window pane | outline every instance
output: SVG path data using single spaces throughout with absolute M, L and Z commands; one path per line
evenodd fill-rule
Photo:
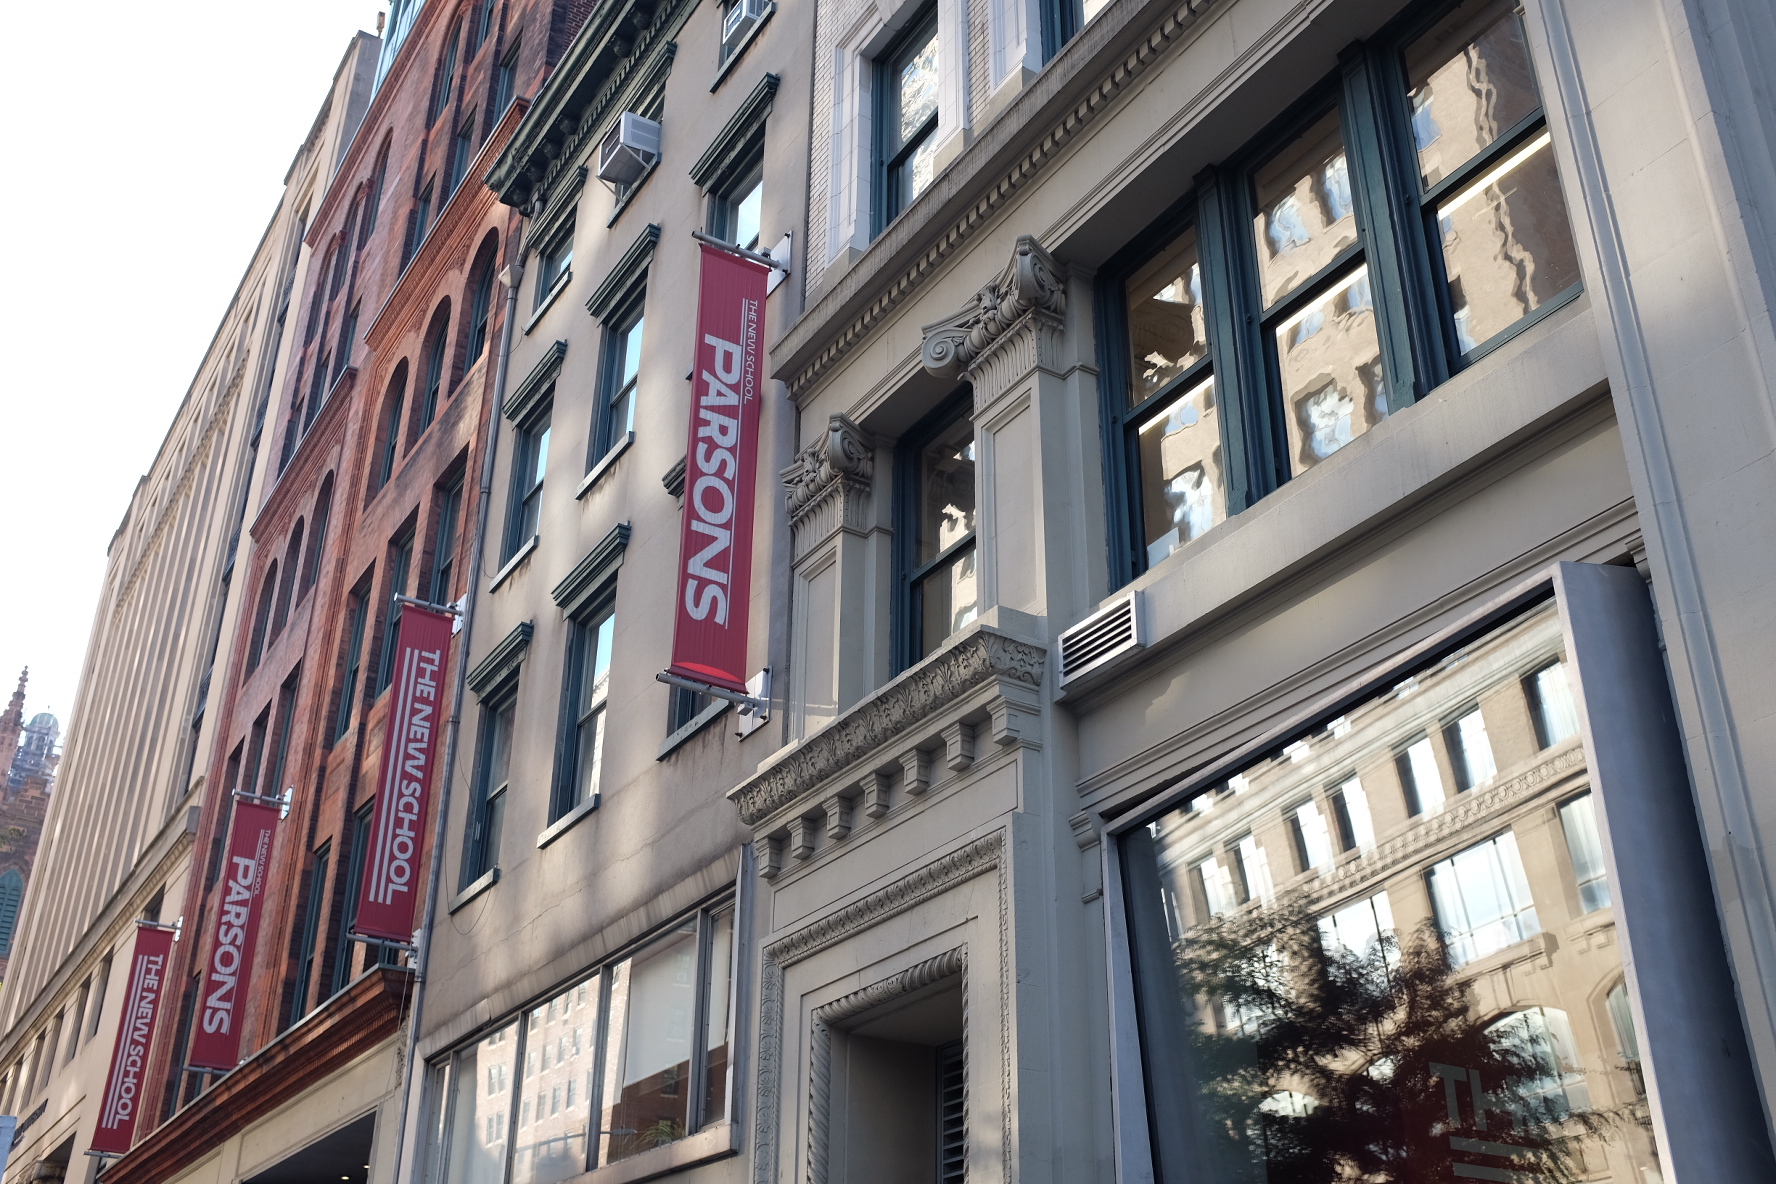
M 1455 171 L 1539 108 L 1539 100 L 1522 28 L 1512 0 L 1467 0 L 1406 49 L 1405 53 L 1413 134 L 1423 181 L 1426 188 Z
M 896 121 L 894 129 L 898 146 L 910 142 L 938 107 L 938 75 L 937 68 L 938 38 L 933 26 L 926 38 L 903 52 L 896 75 Z
M 1254 225 L 1263 305 L 1269 307 L 1330 264 L 1342 251 L 1359 241 L 1339 118 L 1336 110 L 1327 114 L 1253 174 L 1258 211 Z
M 745 249 L 755 249 L 759 246 L 763 183 L 761 179 L 735 202 L 733 241 Z
M 1140 495 L 1148 566 L 1156 565 L 1185 543 L 1198 537 L 1225 518 L 1225 482 L 1213 380 L 1208 379 L 1178 397 L 1139 428 Z
M 976 523 L 974 435 L 971 421 L 964 418 L 950 427 L 923 450 L 920 459 L 920 512 L 917 563 L 922 566 L 974 531 Z
M 500 1184 L 504 1180 L 514 1060 L 517 1046 L 517 1026 L 514 1022 L 455 1056 L 450 1076 L 452 1098 L 449 1120 L 448 1156 L 445 1165 L 445 1184 Z
M 621 383 L 625 385 L 636 378 L 639 368 L 639 361 L 643 334 L 644 318 L 637 318 L 634 324 L 623 333 Z
M 1445 729 L 1444 735 L 1449 750 L 1458 791 L 1466 791 L 1491 779 L 1497 771 L 1482 714 L 1477 708 L 1466 713 Z
M 1120 838 L 1140 1027 L 1161 1179 L 1217 1184 L 1274 1184 L 1283 1180 L 1641 1179 L 1658 1165 L 1616 1017 L 1604 999 L 1623 978 L 1620 943 L 1602 912 L 1585 922 L 1597 935 L 1584 941 L 1542 941 L 1538 934 L 1571 931 L 1583 912 L 1561 887 L 1562 804 L 1580 801 L 1589 775 L 1568 749 L 1548 750 L 1501 722 L 1526 709 L 1523 659 L 1558 649 L 1562 630 L 1554 605 L 1546 604 L 1350 708 L 1334 726 L 1317 726 Z M 1412 817 L 1391 781 L 1415 748 L 1432 755 L 1442 727 L 1485 701 L 1497 774 L 1476 797 L 1434 816 Z M 1347 807 L 1363 793 L 1375 842 L 1340 858 L 1334 875 L 1297 871 L 1296 844 L 1317 845 L 1318 821 L 1330 824 L 1326 787 L 1334 784 Z M 1277 877 L 1274 894 L 1230 907 L 1226 885 L 1234 851 L 1246 869 L 1264 852 Z
M 585 1172 L 594 1056 L 583 1034 L 597 1026 L 593 1007 L 575 1002 L 585 994 L 578 984 L 531 1011 L 525 1017 L 525 1059 L 520 1095 L 523 1102 L 512 1162 L 512 1184 L 554 1184 Z
M 1572 863 L 1583 910 L 1589 912 L 1610 906 L 1611 899 L 1601 839 L 1596 820 L 1594 800 L 1589 793 L 1562 805 L 1560 813 L 1563 829 Z
M 495 713 L 492 723 L 493 730 L 489 743 L 488 772 L 487 785 L 490 792 L 496 790 L 507 782 L 509 775 L 510 748 L 515 715 L 515 704 L 507 704 Z
M 1335 282 L 1329 290 L 1281 322 L 1273 331 L 1284 395 L 1292 471 L 1297 475 L 1328 457 L 1387 416 L 1386 390 L 1367 268 L 1362 265 Z
M 921 604 L 921 657 L 932 652 L 948 637 L 973 621 L 978 614 L 978 591 L 976 573 L 975 549 L 970 546 L 924 578 L 919 585 Z
M 674 1141 L 686 1135 L 696 993 L 696 923 L 694 918 L 637 955 L 618 964 L 610 976 L 607 1049 L 603 1071 L 603 1114 L 600 1163 L 610 1163 Z
M 706 1073 L 702 1119 L 704 1126 L 726 1119 L 728 1110 L 731 981 L 734 934 L 734 912 L 731 906 L 710 917 L 710 945 L 704 978 L 707 1018 L 705 1039 Z
M 1439 234 L 1458 344 L 1463 353 L 1476 348 L 1581 280 L 1578 263 L 1549 135 L 1545 130 L 1437 207 Z
M 1577 734 L 1579 729 L 1577 709 L 1568 683 L 1564 661 L 1556 661 L 1535 672 L 1528 680 L 1541 747 L 1554 745 Z
M 1139 405 L 1207 355 L 1206 330 L 1195 228 L 1186 231 L 1158 257 L 1135 274 L 1127 283 L 1132 382 L 1129 394 L 1130 406 Z

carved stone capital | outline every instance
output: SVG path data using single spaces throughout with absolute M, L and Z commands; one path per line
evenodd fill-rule
M 786 504 L 794 538 L 794 553 L 797 560 L 836 529 L 862 530 L 867 523 L 868 500 L 873 480 L 874 440 L 844 415 L 832 415 L 825 436 L 797 453 L 793 463 L 779 473 L 786 491 Z
M 1033 236 L 1019 236 L 1010 262 L 1000 276 L 981 289 L 956 315 L 923 327 L 922 361 L 927 370 L 951 378 L 965 373 L 1016 323 L 1033 312 L 1044 312 L 1057 319 L 1064 316 L 1066 305 L 1065 282 L 1061 267 Z

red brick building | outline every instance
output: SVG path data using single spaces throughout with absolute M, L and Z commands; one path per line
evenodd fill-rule
M 405 955 L 349 940 L 387 708 L 387 659 L 400 615 L 396 595 L 451 602 L 466 592 L 482 454 L 506 305 L 497 275 L 511 260 L 521 218 L 480 182 L 590 5 L 566 0 L 469 0 L 397 9 L 374 98 L 305 239 L 318 264 L 301 294 L 298 346 L 266 420 L 276 472 L 251 524 L 247 601 L 219 708 L 225 714 L 202 815 L 176 970 L 184 986 L 164 1022 L 145 1111 L 162 1121 L 107 1178 L 169 1180 L 213 1152 L 263 1158 L 262 1139 L 243 1152 L 238 1133 L 268 1121 L 281 1143 L 267 1164 L 305 1147 L 347 1178 L 360 1179 L 399 1141 L 401 1024 L 413 986 Z M 252 982 L 241 1019 L 243 1067 L 215 1080 L 184 1067 L 209 948 L 234 792 L 289 799 L 272 858 Z

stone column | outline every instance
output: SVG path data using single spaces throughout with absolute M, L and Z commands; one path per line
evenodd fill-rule
M 789 696 L 792 738 L 799 740 L 817 731 L 886 678 L 888 653 L 883 629 L 843 627 L 846 621 L 883 621 L 891 532 L 872 493 L 877 445 L 871 437 L 843 415 L 832 415 L 825 435 L 798 453 L 793 464 L 781 472 L 792 531 L 791 647 L 794 655 Z

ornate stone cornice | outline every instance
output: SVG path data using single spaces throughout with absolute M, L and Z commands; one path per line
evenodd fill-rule
M 517 422 L 526 417 L 552 385 L 561 370 L 568 346 L 567 342 L 558 340 L 551 345 L 522 381 L 506 397 L 501 411 L 508 419 Z
M 729 792 L 745 825 L 755 826 L 857 762 L 990 681 L 1000 678 L 1034 688 L 1042 684 L 1046 649 L 982 627 L 879 689 L 789 752 Z
M 780 80 L 778 75 L 765 73 L 690 170 L 689 176 L 699 188 L 707 188 L 711 183 L 729 180 L 729 176 L 762 128 L 765 120 L 771 112 Z
M 928 371 L 950 378 L 966 371 L 1016 323 L 1033 312 L 1049 313 L 1057 319 L 1065 314 L 1066 300 L 1062 269 L 1034 237 L 1025 234 L 1017 239 L 1012 258 L 1002 273 L 952 317 L 923 326 L 922 363 Z
M 521 663 L 530 643 L 534 630 L 533 622 L 527 620 L 519 623 L 469 672 L 466 679 L 469 689 L 480 697 L 502 685 Z
M 616 525 L 551 591 L 552 600 L 569 616 L 576 613 L 613 578 L 624 559 L 631 532 L 631 523 L 623 522 Z
M 586 308 L 594 319 L 603 321 L 644 277 L 654 254 L 661 232 L 658 224 L 648 224 L 601 282 L 586 302 Z
M 840 413 L 830 417 L 827 434 L 796 454 L 794 463 L 779 473 L 786 493 L 787 510 L 794 537 L 794 555 L 798 560 L 812 545 L 839 528 L 864 529 L 873 477 L 874 442 L 870 435 Z
M 1021 195 L 1022 191 L 1174 48 L 1196 32 L 1202 14 L 1215 0 L 1178 0 L 1137 28 L 1150 6 L 1111 6 L 1067 44 L 1005 116 L 992 122 L 962 156 L 870 247 L 869 251 L 773 345 L 773 376 L 789 384 L 791 398 L 801 400 L 903 303 L 940 272 L 947 261 Z M 1012 153 L 1010 164 L 995 170 L 992 165 Z

